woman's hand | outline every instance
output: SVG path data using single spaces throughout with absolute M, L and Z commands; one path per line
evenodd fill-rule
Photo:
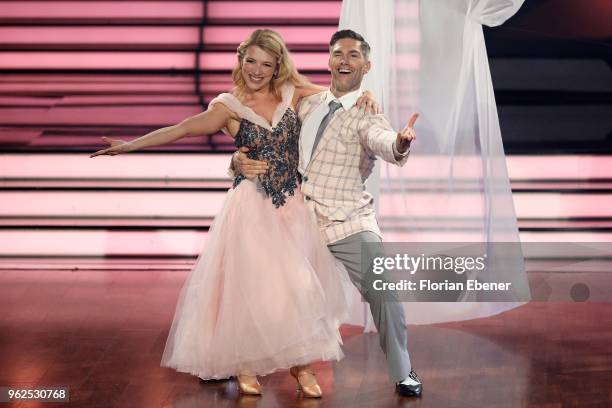
M 134 146 L 130 143 L 122 140 L 112 139 L 106 137 L 102 137 L 103 141 L 110 144 L 110 147 L 105 149 L 100 150 L 90 155 L 90 158 L 95 157 L 101 155 L 115 155 L 129 152 L 134 150 Z
M 364 109 L 366 113 L 374 114 L 378 114 L 382 113 L 380 107 L 373 94 L 368 90 L 361 94 L 361 96 L 357 99 L 356 104 L 359 109 Z

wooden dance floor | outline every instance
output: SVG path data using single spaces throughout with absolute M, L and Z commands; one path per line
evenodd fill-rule
M 319 363 L 315 368 L 325 396 L 320 400 L 302 399 L 295 389 L 295 383 L 286 371 L 261 378 L 265 391 L 262 397 L 241 397 L 233 380 L 203 383 L 195 377 L 158 367 L 180 287 L 187 273 L 183 271 L 31 271 L 1 270 L 0 275 L 0 386 L 29 387 L 69 386 L 70 403 L 22 403 L 11 406 L 122 407 L 443 407 L 612 407 L 612 303 L 533 303 L 495 317 L 460 323 L 409 327 L 410 349 L 414 366 L 424 382 L 424 393 L 421 399 L 400 398 L 387 378 L 384 361 L 376 334 L 363 334 L 355 327 L 343 327 L 345 359 L 338 363 Z

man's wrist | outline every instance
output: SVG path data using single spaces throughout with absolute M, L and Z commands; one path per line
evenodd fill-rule
M 231 169 L 235 171 L 237 170 L 237 166 L 235 162 L 239 153 L 238 149 L 237 151 L 236 151 L 232 154 L 231 163 Z
M 229 175 L 232 179 L 233 178 L 240 174 L 240 173 L 241 172 L 237 171 L 237 167 L 234 162 L 235 158 L 236 158 L 239 151 L 237 151 L 233 153 L 230 161 L 230 165 L 228 171 L 228 177 Z

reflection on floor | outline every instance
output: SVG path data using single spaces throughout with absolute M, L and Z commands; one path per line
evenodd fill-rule
M 424 394 L 421 399 L 398 398 L 388 380 L 377 334 L 362 334 L 358 327 L 346 326 L 342 329 L 346 358 L 338 363 L 319 363 L 314 367 L 325 394 L 321 401 L 305 400 L 296 393 L 294 381 L 285 371 L 261 378 L 266 391 L 261 398 L 241 398 L 233 381 L 200 382 L 197 378 L 158 366 L 180 288 L 186 276 L 186 270 L 130 271 L 105 270 L 99 271 L 1 270 L 0 275 L 0 385 L 26 387 L 64 385 L 70 388 L 70 406 L 81 407 L 302 407 L 418 407 L 610 406 L 612 402 L 612 303 L 532 303 L 498 316 L 467 322 L 409 327 L 409 343 L 413 365 L 425 382 Z

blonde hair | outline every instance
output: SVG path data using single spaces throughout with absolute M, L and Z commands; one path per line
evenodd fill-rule
M 248 47 L 255 45 L 259 47 L 276 58 L 277 64 L 274 75 L 270 83 L 270 90 L 276 97 L 281 98 L 281 87 L 288 82 L 295 86 L 303 86 L 310 83 L 303 75 L 299 74 L 293 63 L 288 50 L 282 38 L 277 32 L 267 29 L 257 29 L 246 40 L 241 43 L 237 49 L 238 64 L 233 68 L 232 75 L 233 82 L 239 93 L 243 93 L 247 87 L 241 71 L 243 61 Z

